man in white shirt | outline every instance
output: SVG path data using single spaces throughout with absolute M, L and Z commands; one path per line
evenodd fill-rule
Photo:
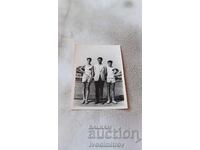
M 102 63 L 103 59 L 102 57 L 98 57 L 97 59 L 98 63 L 95 65 L 94 66 L 94 77 L 95 89 L 95 93 L 96 97 L 95 104 L 98 104 L 103 97 L 103 93 L 104 83 L 106 80 L 106 69 L 105 65 L 104 67 Z

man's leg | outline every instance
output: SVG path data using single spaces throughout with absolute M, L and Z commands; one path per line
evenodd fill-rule
M 107 83 L 107 103 L 110 103 L 111 102 L 110 97 L 111 97 L 110 94 L 110 83 Z
M 83 91 L 82 89 L 83 99 L 82 104 L 86 103 L 85 102 L 86 94 L 86 82 L 83 82 Z
M 98 103 L 99 101 L 99 81 L 95 81 L 94 84 L 95 82 L 95 94 L 96 100 L 95 98 L 95 103 Z
M 102 101 L 103 97 L 103 91 L 104 85 L 104 81 L 100 80 L 99 83 L 100 81 L 99 86 L 100 92 L 99 95 L 101 96 L 99 96 Z
M 111 91 L 112 95 L 111 98 L 112 96 L 112 103 L 117 104 L 117 102 L 115 100 L 115 83 L 111 83 L 111 89 L 112 93 Z
M 90 92 L 90 82 L 88 82 L 86 88 L 86 104 L 88 104 L 88 100 Z

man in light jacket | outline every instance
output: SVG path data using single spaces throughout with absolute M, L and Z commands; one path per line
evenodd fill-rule
M 94 77 L 95 89 L 95 93 L 96 97 L 95 104 L 98 104 L 103 97 L 103 92 L 104 84 L 106 80 L 106 68 L 107 67 L 103 66 L 102 61 L 103 63 L 103 59 L 102 57 L 98 57 L 97 60 L 99 62 L 95 65 L 94 66 Z

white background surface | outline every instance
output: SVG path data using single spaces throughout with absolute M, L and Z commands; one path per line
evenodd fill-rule
M 57 62 L 57 1 L 45 0 L 26 1 L 24 0 L 13 1 L 0 1 L 0 42 L 0 66 L 1 70 L 0 79 L 0 88 L 1 92 L 0 97 L 0 149 L 5 150 L 11 150 L 15 149 L 26 150 L 42 150 L 46 149 L 51 150 L 56 150 L 58 145 L 57 140 Z M 199 59 L 199 37 L 200 33 L 199 10 L 199 1 L 193 1 L 171 0 L 167 1 L 157 0 L 143 0 L 143 104 L 143 150 L 175 150 L 179 149 L 186 150 L 190 149 L 195 150 L 200 150 L 199 141 L 200 127 L 199 116 L 199 86 L 200 82 Z
M 58 146 L 57 130 L 58 126 L 57 121 L 58 119 L 57 114 L 57 96 L 58 92 L 57 79 L 57 52 L 57 40 L 57 1 L 51 0 L 36 0 L 32 1 L 20 0 L 11 0 L 9 1 L 0 1 L 0 72 L 0 150 L 55 150 Z

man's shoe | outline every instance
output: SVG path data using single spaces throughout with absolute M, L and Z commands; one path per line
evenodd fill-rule
M 112 100 L 112 103 L 116 104 L 118 103 L 114 100 Z
M 109 100 L 106 102 L 108 104 L 112 102 Z

